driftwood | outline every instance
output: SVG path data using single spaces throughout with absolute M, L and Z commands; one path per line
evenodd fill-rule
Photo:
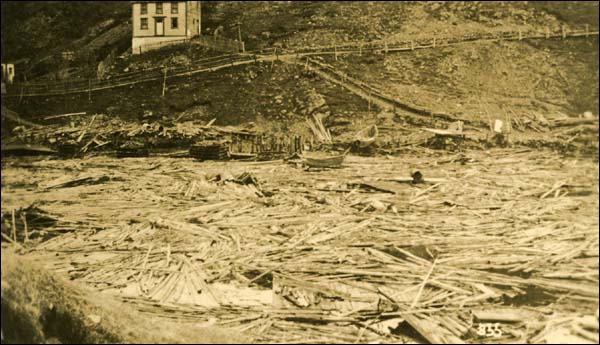
M 43 227 L 48 235 L 42 240 L 33 237 L 21 246 L 35 250 L 27 254 L 44 263 L 50 270 L 68 273 L 71 279 L 127 300 L 135 309 L 181 321 L 212 322 L 237 328 L 260 342 L 405 341 L 400 320 L 377 326 L 389 319 L 402 319 L 429 341 L 443 343 L 476 342 L 477 322 L 500 322 L 506 342 L 533 342 L 551 321 L 553 313 L 564 313 L 571 318 L 590 313 L 590 305 L 597 305 L 597 221 L 595 177 L 595 163 L 582 160 L 571 162 L 573 169 L 561 169 L 554 154 L 529 150 L 496 150 L 468 153 L 469 159 L 459 162 L 461 156 L 439 164 L 428 150 L 393 158 L 346 157 L 343 170 L 310 172 L 277 161 L 254 163 L 206 163 L 162 157 L 128 161 L 126 166 L 111 157 L 92 157 L 82 167 L 72 161 L 47 160 L 30 163 L 37 170 L 3 168 L 3 187 L 22 194 L 22 201 L 44 200 L 42 208 L 58 216 L 56 222 Z M 3 241 L 11 243 L 11 210 L 21 207 L 9 198 L 3 201 Z M 533 290 L 551 304 L 511 307 Z M 425 183 L 412 184 L 411 167 L 419 167 Z M 234 176 L 251 176 L 257 183 L 239 184 Z M 19 234 L 24 230 L 15 216 Z

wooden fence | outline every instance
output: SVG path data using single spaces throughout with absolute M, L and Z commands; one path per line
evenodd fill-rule
M 587 25 L 584 29 L 570 29 L 562 28 L 558 31 L 547 29 L 543 31 L 490 33 L 486 34 L 476 34 L 459 37 L 437 37 L 406 41 L 390 44 L 384 41 L 367 43 L 359 42 L 336 46 L 318 47 L 291 49 L 283 49 L 273 48 L 269 50 L 249 52 L 244 54 L 234 53 L 216 57 L 197 60 L 190 63 L 163 68 L 155 68 L 115 75 L 107 79 L 72 80 L 44 83 L 15 83 L 8 88 L 8 94 L 2 97 L 18 97 L 60 95 L 65 94 L 87 92 L 102 90 L 140 83 L 152 80 L 165 79 L 176 76 L 187 75 L 261 61 L 268 61 L 281 57 L 294 57 L 298 58 L 315 55 L 332 55 L 336 56 L 344 54 L 384 53 L 436 48 L 456 45 L 471 42 L 534 39 L 565 39 L 571 37 L 579 37 L 598 36 L 598 31 L 591 31 Z M 204 38 L 215 42 L 213 38 L 208 36 Z
M 385 40 L 370 42 L 353 42 L 336 45 L 312 47 L 305 47 L 293 49 L 286 49 L 285 52 L 289 54 L 312 55 L 338 54 L 359 53 L 383 53 L 390 52 L 407 51 L 419 49 L 426 49 L 449 46 L 477 41 L 489 42 L 498 41 L 515 41 L 529 39 L 563 39 L 577 37 L 599 36 L 598 30 L 590 30 L 589 25 L 576 28 L 569 28 L 563 27 L 556 29 L 545 28 L 544 30 L 520 31 L 508 31 L 488 33 L 476 33 L 460 36 L 441 36 L 422 38 L 391 43 Z
M 206 71 L 210 71 L 218 69 L 256 61 L 255 57 L 251 56 L 234 54 L 199 60 L 183 65 L 178 65 L 165 68 L 155 68 L 115 75 L 103 80 L 94 79 L 84 80 L 70 80 L 48 83 L 29 83 L 13 84 L 10 91 L 12 97 L 38 96 L 60 95 L 75 93 L 79 93 L 96 91 L 140 83 L 153 80 L 161 80 L 174 77 Z

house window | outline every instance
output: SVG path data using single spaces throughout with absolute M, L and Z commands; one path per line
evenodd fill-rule
M 156 14 L 162 14 L 163 12 L 163 4 L 161 3 L 156 3 Z
M 141 12 L 139 13 L 143 14 L 147 14 L 148 12 L 148 8 L 147 3 L 141 3 Z
M 178 18 L 171 18 L 171 28 L 173 29 L 177 29 L 178 27 Z
M 171 14 L 178 14 L 178 2 L 171 2 Z
M 141 30 L 147 30 L 148 28 L 148 19 L 146 18 L 141 18 L 140 27 Z

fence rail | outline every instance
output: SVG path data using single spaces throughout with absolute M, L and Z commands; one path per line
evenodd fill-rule
M 549 39 L 577 37 L 598 36 L 599 32 L 596 30 L 591 31 L 587 25 L 581 28 L 574 28 L 568 29 L 564 27 L 559 29 L 553 29 L 522 31 L 508 31 L 489 33 L 476 33 L 459 36 L 442 36 L 419 38 L 412 40 L 406 40 L 391 43 L 385 40 L 370 42 L 353 42 L 335 45 L 312 47 L 306 47 L 284 50 L 289 53 L 309 55 L 333 54 L 356 53 L 389 52 L 401 51 L 448 46 L 477 41 L 509 41 L 531 39 Z
M 72 80 L 44 83 L 16 83 L 7 87 L 9 94 L 2 97 L 47 96 L 96 91 L 140 83 L 148 81 L 214 70 L 247 63 L 271 60 L 280 56 L 294 56 L 333 55 L 337 56 L 343 54 L 383 53 L 443 47 L 478 41 L 489 41 L 537 39 L 549 39 L 575 37 L 598 36 L 598 31 L 590 31 L 587 25 L 584 29 L 568 29 L 562 28 L 558 31 L 547 29 L 543 31 L 532 31 L 526 32 L 516 31 L 487 34 L 475 34 L 458 37 L 442 37 L 426 38 L 389 44 L 384 41 L 367 43 L 357 42 L 338 46 L 318 47 L 294 49 L 281 49 L 275 48 L 267 50 L 248 52 L 244 54 L 236 53 L 196 60 L 185 64 L 166 67 L 159 67 L 109 76 L 107 79 Z M 206 40 L 214 40 L 211 36 Z M 272 55 L 264 55 L 269 51 Z
M 184 65 L 180 65 L 164 68 L 159 68 L 116 76 L 102 80 L 93 79 L 87 80 L 74 80 L 44 84 L 14 84 L 11 88 L 11 96 L 23 97 L 26 96 L 45 96 L 87 92 L 96 91 L 118 87 L 140 83 L 153 80 L 160 80 L 173 77 L 218 69 L 237 65 L 257 61 L 254 57 L 241 55 L 230 55 L 207 61 L 202 61 Z

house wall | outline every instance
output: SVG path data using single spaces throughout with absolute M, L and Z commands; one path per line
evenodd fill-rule
M 153 50 L 161 48 L 165 46 L 173 44 L 180 43 L 187 39 L 184 35 L 179 37 L 175 36 L 171 36 L 169 37 L 134 37 L 132 40 L 132 54 L 135 55 L 147 52 Z
M 189 37 L 199 36 L 201 32 L 201 1 L 187 1 L 187 9 L 188 7 L 187 16 L 187 22 L 188 24 L 187 33 Z

